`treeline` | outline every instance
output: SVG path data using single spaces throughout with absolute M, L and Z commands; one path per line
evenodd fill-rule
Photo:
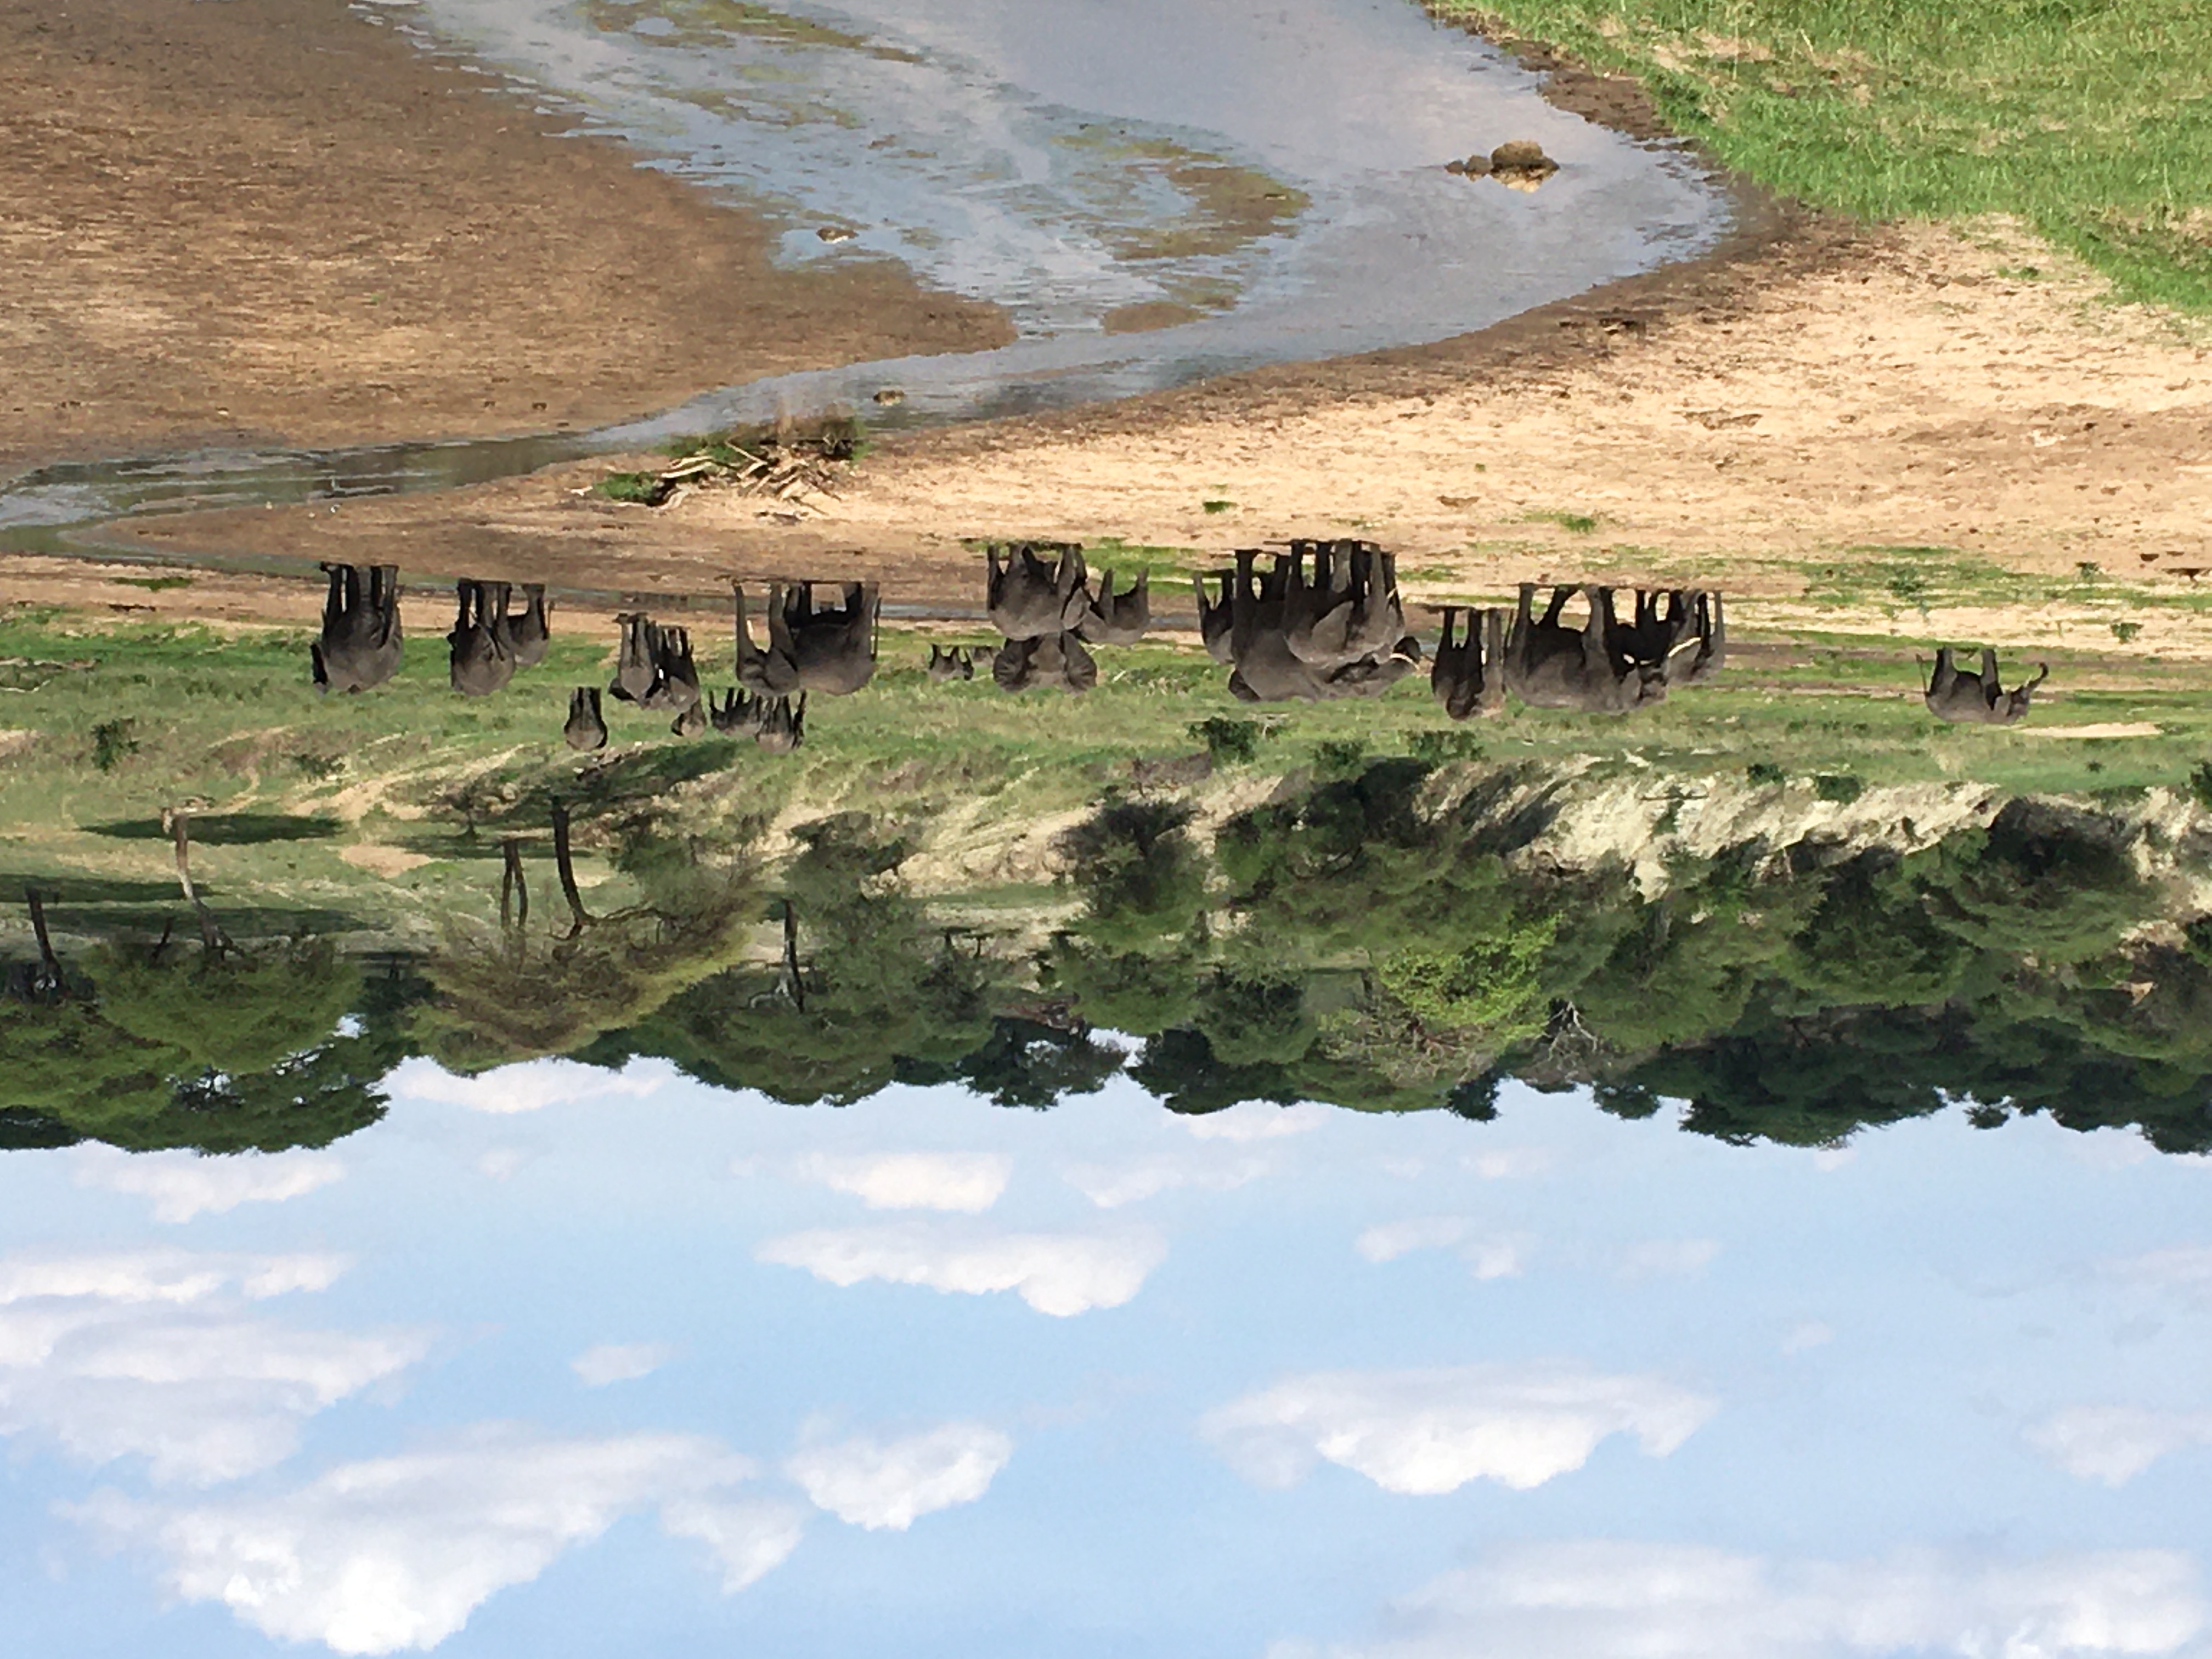
M 2074 1129 L 2130 1125 L 2166 1151 L 2212 1151 L 2212 922 L 2140 870 L 2126 825 L 2057 804 L 2015 801 L 1989 826 L 1913 850 L 1747 843 L 1715 860 L 1677 861 L 1662 896 L 1645 899 L 1621 868 L 1535 872 L 1510 860 L 1547 826 L 1512 775 L 1491 773 L 1435 811 L 1423 762 L 1359 763 L 1198 836 L 1186 805 L 1145 799 L 1108 801 L 1062 845 L 1079 915 L 1035 954 L 941 923 L 902 877 L 910 849 L 894 827 L 855 813 L 816 822 L 773 879 L 731 844 L 702 845 L 649 813 L 594 826 L 641 902 L 601 915 L 574 895 L 550 925 L 452 929 L 441 947 L 406 965 L 364 965 L 311 944 L 216 961 L 104 946 L 64 994 L 0 998 L 0 1143 L 31 1146 L 87 1133 L 131 1146 L 318 1145 L 374 1120 L 376 1078 L 407 1052 L 467 1072 L 547 1053 L 613 1066 L 636 1054 L 664 1057 L 700 1080 L 796 1103 L 856 1101 L 893 1084 L 963 1083 L 1002 1105 L 1044 1108 L 1127 1071 L 1175 1111 L 1201 1114 L 1253 1098 L 1490 1116 L 1502 1081 L 1591 1088 L 1605 1110 L 1638 1117 L 1685 1102 L 1684 1127 L 1733 1140 L 1818 1144 L 1960 1103 L 1984 1125 L 2040 1112 Z M 1100 1031 L 1142 1040 L 1133 1060 Z

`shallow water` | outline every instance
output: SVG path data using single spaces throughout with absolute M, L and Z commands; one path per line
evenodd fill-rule
M 974 415 L 1121 395 L 1228 369 L 1438 340 L 1698 249 L 1724 225 L 1725 204 L 1680 152 L 1631 142 L 1543 104 L 1534 80 L 1486 46 L 1396 0 L 1151 0 L 1117 5 L 952 0 L 765 9 L 717 0 L 428 0 L 418 9 L 386 9 L 585 112 L 585 122 L 668 156 L 674 170 L 781 212 L 790 258 L 884 255 L 907 261 L 927 281 L 1009 307 L 1023 337 L 1002 351 L 797 376 L 694 403 L 679 425 L 852 403 L 896 386 L 920 414 Z M 1564 170 L 1528 195 L 1443 173 L 1444 161 L 1523 137 L 1539 140 Z M 1194 319 L 1155 333 L 1105 334 L 1106 318 L 1144 305 L 1186 307 Z

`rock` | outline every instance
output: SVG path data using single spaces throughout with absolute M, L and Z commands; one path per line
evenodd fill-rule
M 889 406 L 903 403 L 905 393 L 900 389 L 886 387 L 879 390 L 873 394 L 873 401 L 879 405 Z
M 836 243 L 854 239 L 856 233 L 849 228 L 836 226 L 824 226 L 817 228 L 817 236 L 825 243 Z
M 1455 159 L 1445 164 L 1445 170 L 1449 173 L 1455 174 L 1464 174 L 1467 171 L 1466 161 Z
M 1549 158 L 1534 141 L 1516 140 L 1498 146 L 1488 159 L 1488 172 L 1500 183 L 1511 189 L 1525 192 L 1532 191 L 1559 170 L 1559 164 Z
M 1480 177 L 1488 175 L 1493 167 L 1490 157 L 1478 154 L 1468 157 L 1460 164 L 1460 170 L 1468 177 Z

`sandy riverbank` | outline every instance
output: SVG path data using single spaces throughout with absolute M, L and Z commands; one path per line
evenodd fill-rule
M 955 428 L 884 441 L 805 522 L 783 525 L 750 497 L 708 492 L 660 510 L 609 502 L 584 489 L 610 463 L 568 467 L 452 494 L 141 522 L 143 544 L 167 552 L 240 551 L 398 562 L 639 590 L 711 588 L 724 574 L 867 572 L 916 601 L 971 601 L 975 568 L 962 538 L 1022 534 L 1223 552 L 1302 533 L 1361 533 L 1398 550 L 1413 591 L 1438 598 L 1592 569 L 1623 576 L 1688 574 L 1781 599 L 1802 589 L 1809 567 L 1905 549 L 1961 549 L 2001 568 L 2070 575 L 2081 566 L 2178 588 L 2212 562 L 2212 357 L 2206 338 L 2159 314 L 2106 304 L 2097 279 L 2006 226 L 1873 232 L 1797 218 L 1697 265 L 1655 273 L 1425 350 L 1272 370 L 1067 416 Z
M 367 23 L 334 0 L 70 0 L 69 5 L 0 7 L 0 141 L 8 151 L 8 205 L 0 220 L 1 470 L 60 456 L 102 456 L 257 440 L 323 446 L 582 428 L 652 411 L 707 390 L 770 374 L 904 353 L 975 349 L 1002 343 L 1012 332 L 995 307 L 921 289 L 901 266 L 855 261 L 805 273 L 773 267 L 767 226 L 650 169 L 612 141 L 554 137 L 572 124 Z

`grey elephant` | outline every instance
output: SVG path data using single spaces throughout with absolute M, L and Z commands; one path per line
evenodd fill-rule
M 464 696 L 480 696 L 494 694 L 510 683 L 517 665 L 507 616 L 511 587 L 506 583 L 463 580 L 457 584 L 458 611 L 455 626 L 448 636 L 450 653 L 450 678 L 453 688 Z
M 389 681 L 398 667 L 404 644 L 398 607 L 397 567 L 324 563 L 321 568 L 329 578 L 319 641 L 310 646 L 313 684 L 321 693 L 337 690 L 354 694 Z
M 1034 639 L 1008 641 L 994 656 L 992 665 L 993 679 L 1003 691 L 1018 692 L 1036 687 L 1055 688 L 1079 695 L 1095 688 L 1097 678 L 1097 664 L 1075 633 L 1067 632 Z
M 2008 693 L 2002 690 L 1996 651 L 1987 647 L 1982 649 L 1980 674 L 1965 674 L 1954 665 L 1951 647 L 1940 647 L 1924 700 L 1929 712 L 1947 722 L 2008 725 L 2018 722 L 2027 715 L 2033 692 L 2048 676 L 2048 665 L 2039 664 L 2037 673 Z
M 930 658 L 926 672 L 934 681 L 972 680 L 975 670 L 972 654 L 967 647 L 956 647 L 942 649 L 933 642 L 930 647 Z
M 1674 647 L 1674 659 L 1669 669 L 1670 681 L 1680 684 L 1698 684 L 1714 678 L 1726 664 L 1726 636 L 1723 597 L 1718 592 L 1693 592 L 1690 635 Z
M 657 630 L 650 617 L 640 613 L 626 613 L 615 618 L 622 630 L 615 676 L 608 689 L 608 694 L 623 702 L 640 702 L 651 693 L 659 675 Z
M 649 624 L 649 643 L 655 678 L 644 696 L 637 699 L 641 707 L 660 711 L 676 710 L 681 720 L 698 708 L 702 696 L 687 629 Z M 690 726 L 682 735 L 704 728 L 702 722 Z
M 604 749 L 609 739 L 609 732 L 604 719 L 600 695 L 597 687 L 576 687 L 572 692 L 568 714 L 563 728 L 564 739 L 570 748 L 583 753 Z
M 987 606 L 990 622 L 1008 639 L 1018 641 L 1061 634 L 1079 629 L 1091 606 L 1081 548 L 1070 544 L 1046 547 L 1058 556 L 1054 563 L 1047 565 L 1038 556 L 1036 544 L 1018 544 L 1007 550 L 1005 566 L 1001 567 L 1000 548 L 988 548 Z
M 875 583 L 842 583 L 842 603 L 836 607 L 817 608 L 814 599 L 815 583 L 770 584 L 768 609 L 769 647 L 762 651 L 750 636 L 743 586 L 734 587 L 738 678 L 742 684 L 756 693 L 780 696 L 803 690 L 838 696 L 853 694 L 868 684 L 874 672 L 881 599 Z
M 1128 645 L 1139 641 L 1149 627 L 1148 572 L 1139 572 L 1130 587 L 1116 595 L 1112 571 L 1103 570 L 1095 597 L 1090 597 L 1075 631 L 1089 644 Z
M 1458 608 L 1443 609 L 1442 634 L 1431 669 L 1431 685 L 1433 695 L 1450 719 L 1462 721 L 1476 713 L 1493 717 L 1504 707 L 1504 614 L 1495 609 L 1469 610 L 1464 640 L 1455 639 Z
M 521 613 L 507 618 L 517 667 L 526 668 L 537 665 L 544 659 L 550 641 L 550 616 L 552 609 L 542 584 L 524 584 L 525 608 Z
M 1322 573 L 1322 583 L 1306 580 L 1304 549 L 1314 544 L 1294 544 L 1292 553 L 1275 556 L 1267 574 L 1257 572 L 1257 551 L 1240 549 L 1227 591 L 1226 654 L 1233 665 L 1228 690 L 1240 700 L 1255 702 L 1311 701 L 1378 696 L 1413 670 L 1420 654 L 1418 642 L 1387 626 L 1374 629 L 1372 640 L 1359 633 L 1358 653 L 1321 650 L 1308 638 L 1309 654 L 1299 654 L 1298 625 L 1337 607 L 1321 603 L 1335 581 L 1334 572 Z M 1395 605 L 1395 592 L 1386 606 L 1368 597 L 1352 600 L 1347 566 L 1345 587 L 1337 597 L 1370 621 Z M 1351 614 L 1344 617 L 1343 641 L 1348 644 L 1366 623 Z M 1380 566 L 1369 565 L 1362 579 L 1380 585 L 1386 574 Z
M 1194 578 L 1201 638 L 1208 653 L 1223 665 L 1233 664 L 1232 633 L 1233 626 L 1233 593 L 1237 577 L 1234 571 L 1218 571 Z M 1210 580 L 1218 583 L 1218 598 L 1209 593 L 1206 584 Z
M 795 698 L 778 696 L 753 696 L 739 687 L 727 692 L 718 705 L 710 698 L 711 721 L 717 732 L 750 735 L 757 746 L 770 752 L 789 753 L 803 744 L 806 695 L 804 691 Z
M 1575 588 L 1557 587 L 1541 620 L 1532 618 L 1533 583 L 1520 586 L 1517 611 L 1504 646 L 1505 687 L 1523 702 L 1534 706 L 1621 714 L 1664 700 L 1667 690 L 1665 666 L 1625 659 L 1613 650 L 1608 641 L 1616 623 L 1610 590 L 1589 585 L 1581 589 L 1589 611 L 1583 628 L 1568 629 L 1559 619 Z
M 1348 540 L 1331 543 L 1294 541 L 1285 574 L 1284 629 L 1289 649 L 1298 659 L 1330 672 L 1364 659 L 1382 659 L 1407 636 L 1405 617 L 1397 590 L 1394 556 L 1370 544 Z
M 1607 626 L 1607 646 L 1617 659 L 1656 667 L 1665 672 L 1693 624 L 1692 597 L 1686 590 L 1634 590 L 1632 620 L 1622 622 L 1616 615 Z

